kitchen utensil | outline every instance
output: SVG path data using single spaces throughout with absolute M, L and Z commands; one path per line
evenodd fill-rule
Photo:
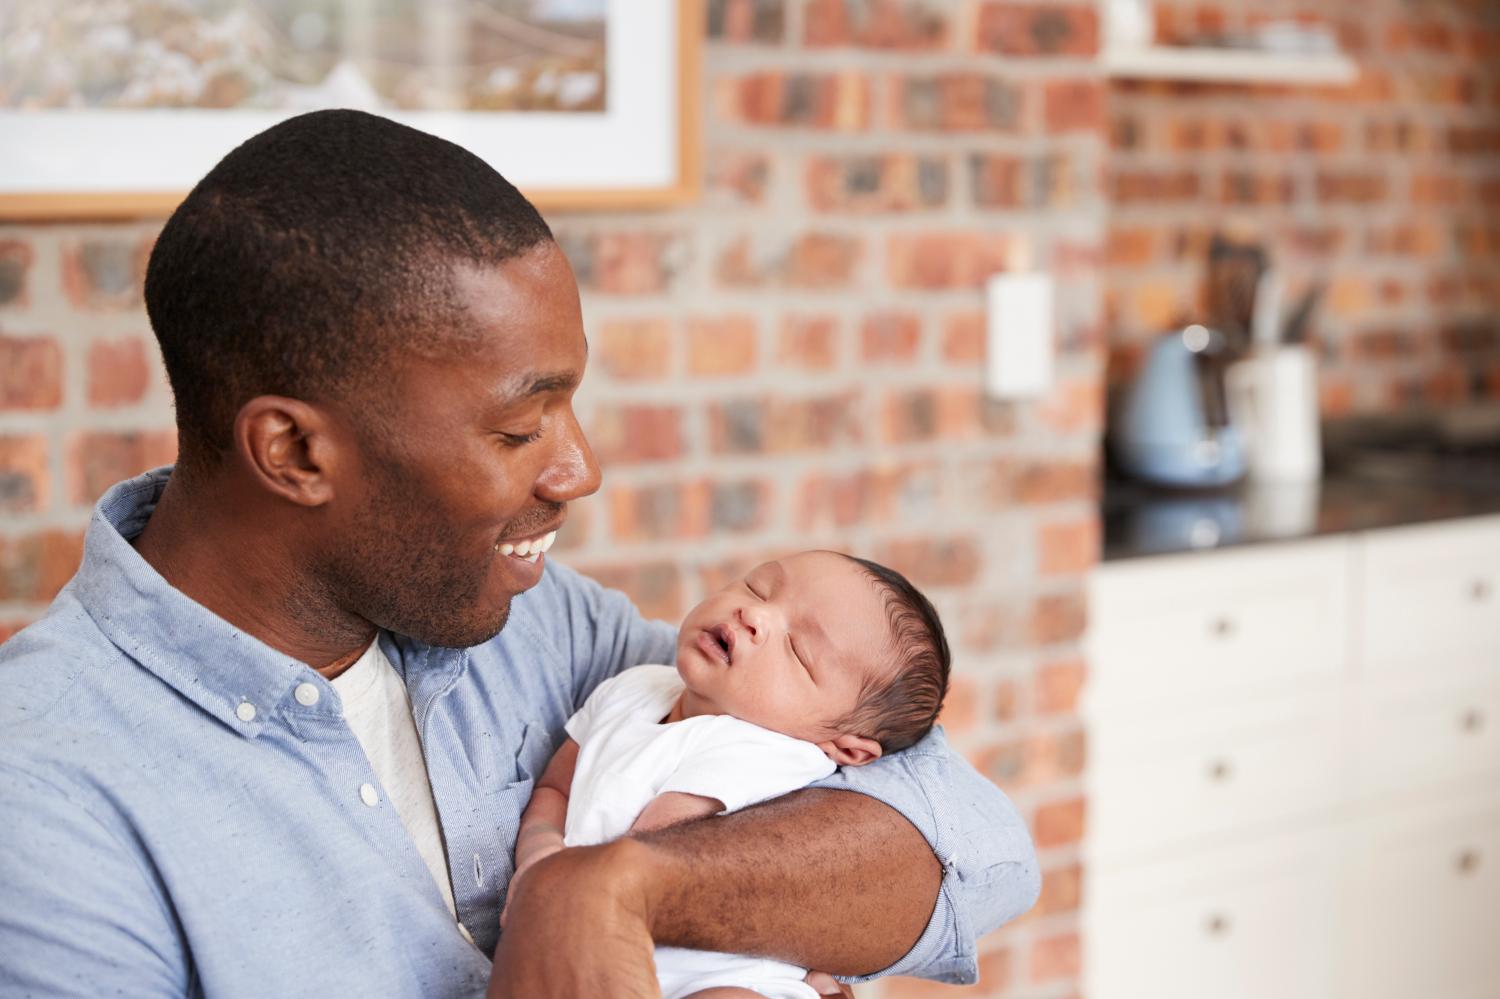
M 1259 482 L 1307 482 L 1317 480 L 1321 472 L 1321 450 L 1316 356 L 1307 346 L 1282 346 L 1255 353 L 1230 365 L 1226 377 L 1231 419 L 1243 435 L 1249 476 Z

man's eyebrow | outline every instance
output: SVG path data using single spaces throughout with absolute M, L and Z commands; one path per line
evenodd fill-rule
M 577 387 L 581 379 L 579 372 L 557 372 L 524 375 L 501 388 L 496 394 L 499 401 L 505 405 L 520 402 L 540 394 L 571 391 Z

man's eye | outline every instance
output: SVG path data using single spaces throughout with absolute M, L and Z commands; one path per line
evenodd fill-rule
M 523 446 L 534 442 L 542 436 L 542 431 L 540 427 L 537 430 L 527 434 L 521 435 L 502 432 L 499 435 L 504 443 L 508 446 L 515 447 Z

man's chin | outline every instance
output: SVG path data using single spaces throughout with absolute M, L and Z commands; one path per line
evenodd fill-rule
M 499 608 L 484 608 L 482 614 L 478 613 L 462 621 L 445 622 L 440 626 L 409 631 L 406 636 L 431 646 L 458 649 L 469 648 L 487 643 L 502 631 L 508 620 L 511 602 L 507 597 Z

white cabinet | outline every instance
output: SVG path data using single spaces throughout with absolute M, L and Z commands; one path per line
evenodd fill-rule
M 1500 518 L 1482 518 L 1291 544 L 1105 564 L 1091 580 L 1091 685 L 1084 698 L 1091 742 L 1085 905 L 1085 992 L 1093 999 L 1314 996 L 1356 999 L 1500 999 Z

